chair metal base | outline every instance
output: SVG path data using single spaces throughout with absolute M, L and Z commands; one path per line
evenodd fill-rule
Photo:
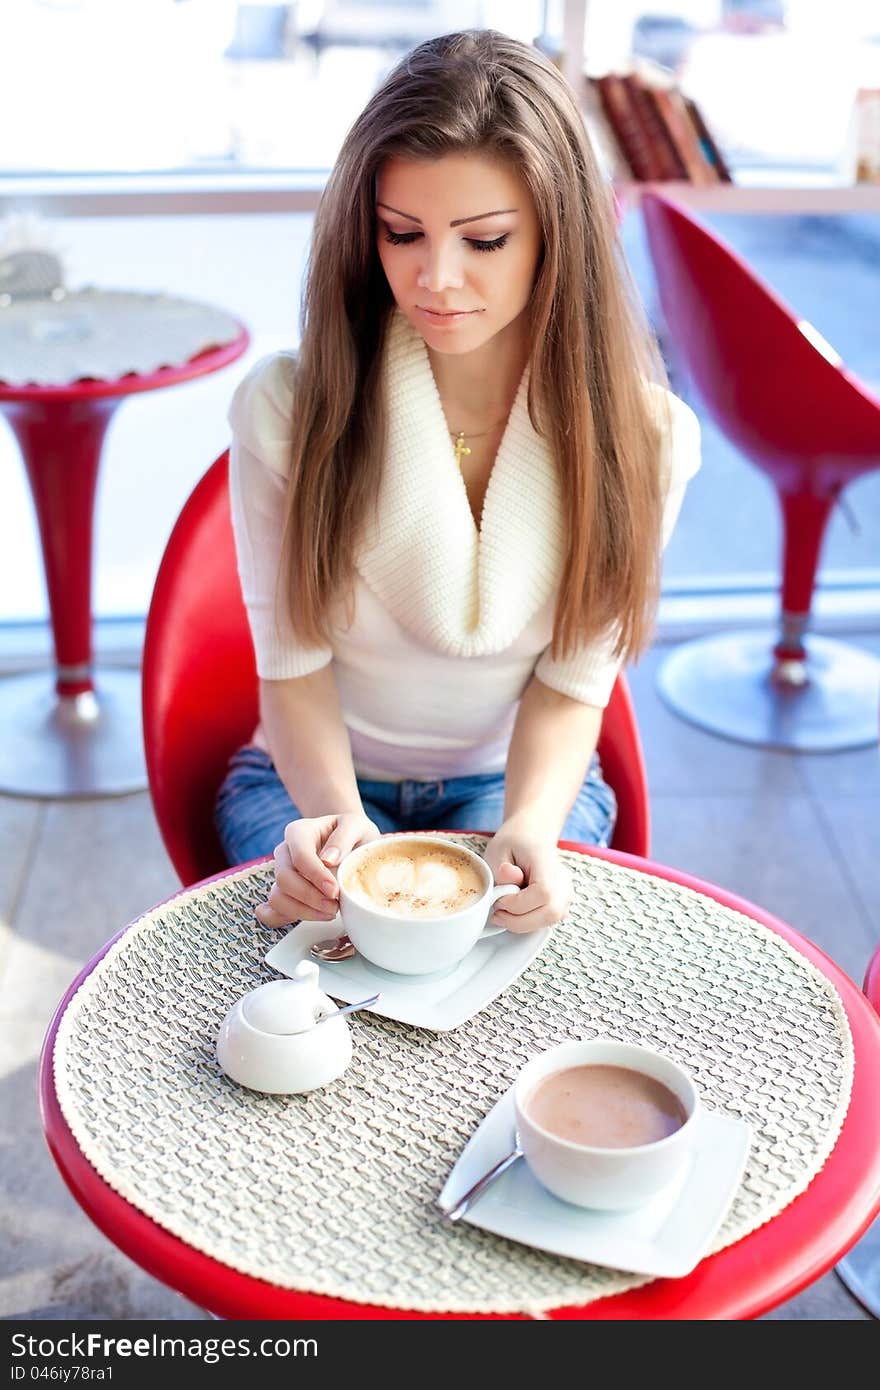
M 877 1218 L 861 1239 L 836 1266 L 836 1273 L 852 1295 L 876 1318 L 880 1318 L 880 1218 Z
M 95 692 L 61 699 L 55 693 L 53 673 L 47 671 L 0 677 L 0 793 L 37 798 L 97 797 L 143 790 L 147 784 L 142 735 L 140 670 L 133 669 L 100 669 L 95 674 Z
M 656 679 L 661 696 L 673 711 L 707 731 L 747 744 L 796 751 L 823 752 L 879 745 L 880 737 L 880 660 L 845 643 L 818 636 L 807 637 L 806 683 L 789 685 L 773 678 L 776 631 L 726 634 L 681 644 L 663 663 Z

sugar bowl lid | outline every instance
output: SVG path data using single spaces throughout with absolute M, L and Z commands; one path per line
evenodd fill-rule
M 325 998 L 319 988 L 319 967 L 315 962 L 305 960 L 298 963 L 290 978 L 268 982 L 254 989 L 242 1002 L 243 1016 L 250 1026 L 266 1034 L 287 1035 L 303 1033 L 313 1028 L 318 1020 Z

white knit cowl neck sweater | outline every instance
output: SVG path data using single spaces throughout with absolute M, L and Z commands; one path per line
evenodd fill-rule
M 278 353 L 258 361 L 239 386 L 231 403 L 231 501 L 239 569 L 261 678 L 274 680 L 302 676 L 332 662 L 357 774 L 382 780 L 435 779 L 503 770 L 518 701 L 532 675 L 564 694 L 590 705 L 605 706 L 619 667 L 605 642 L 585 643 L 570 659 L 554 661 L 549 652 L 556 596 L 563 562 L 564 530 L 556 470 L 547 445 L 532 428 L 527 409 L 528 370 L 522 378 L 489 479 L 479 531 L 474 522 L 424 341 L 398 311 L 389 326 L 383 370 L 389 433 L 375 524 L 366 529 L 357 559 L 354 617 L 348 626 L 341 603 L 331 611 L 332 644 L 305 648 L 275 606 L 285 487 L 290 453 L 294 355 Z M 664 545 L 678 515 L 686 483 L 699 467 L 699 427 L 691 409 L 655 385 L 649 388 L 653 402 L 669 402 L 671 426 L 661 460 L 666 493 Z

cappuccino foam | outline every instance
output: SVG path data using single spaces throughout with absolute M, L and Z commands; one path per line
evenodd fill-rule
M 407 840 L 377 846 L 363 854 L 347 875 L 344 884 L 347 892 L 366 907 L 404 918 L 429 918 L 451 915 L 463 910 L 481 898 L 486 889 L 486 881 L 470 857 L 451 846 Z

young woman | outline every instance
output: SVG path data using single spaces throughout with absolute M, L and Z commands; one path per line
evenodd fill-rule
M 623 660 L 637 655 L 649 638 L 661 551 L 679 511 L 686 481 L 699 467 L 699 434 L 694 414 L 659 384 L 663 373 L 623 267 L 612 204 L 569 87 L 538 50 L 489 30 L 431 39 L 404 59 L 374 95 L 346 138 L 316 215 L 298 355 L 278 354 L 258 363 L 238 388 L 232 406 L 231 496 L 241 578 L 257 655 L 261 721 L 252 741 L 233 758 L 217 804 L 217 826 L 231 864 L 275 851 L 275 885 L 256 915 L 267 926 L 335 916 L 337 888 L 332 868 L 350 848 L 390 830 L 467 829 L 494 831 L 485 853 L 497 881 L 521 884 L 522 893 L 501 900 L 492 921 L 525 932 L 559 921 L 569 906 L 570 880 L 556 848 L 559 837 L 607 845 L 615 805 L 594 754 L 604 708 Z

